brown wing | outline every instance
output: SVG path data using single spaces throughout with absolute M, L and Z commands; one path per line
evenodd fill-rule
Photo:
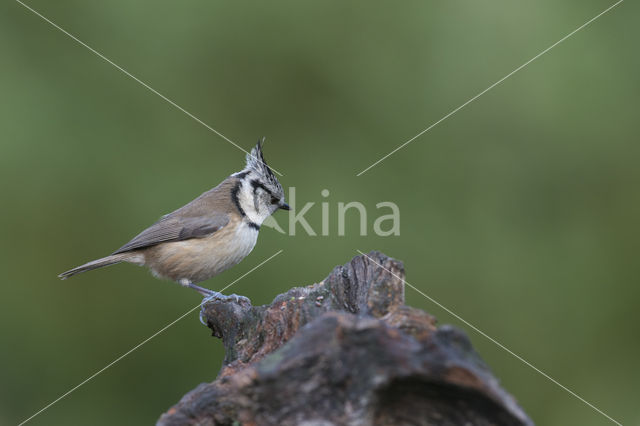
M 177 217 L 173 214 L 167 215 L 151 226 L 143 231 L 129 242 L 113 253 L 116 254 L 138 249 L 152 246 L 160 243 L 174 241 L 180 241 L 195 238 L 202 238 L 210 235 L 221 229 L 229 223 L 229 215 L 225 213 L 218 213 L 216 214 L 211 214 L 206 217 Z

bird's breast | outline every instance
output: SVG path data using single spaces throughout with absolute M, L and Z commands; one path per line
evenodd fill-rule
M 150 248 L 145 255 L 146 263 L 155 275 L 176 281 L 187 279 L 194 283 L 206 280 L 234 266 L 247 256 L 252 250 L 257 242 L 258 230 L 249 226 L 243 221 L 238 221 L 223 228 L 209 237 L 166 243 Z

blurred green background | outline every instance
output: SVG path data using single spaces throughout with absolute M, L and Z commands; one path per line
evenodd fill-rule
M 282 185 L 296 188 L 296 204 L 316 203 L 306 218 L 319 233 L 322 201 L 330 202 L 330 236 L 308 236 L 300 226 L 293 237 L 264 228 L 254 252 L 239 265 L 203 285 L 219 289 L 282 248 L 285 252 L 229 289 L 261 305 L 292 286 L 316 282 L 361 251 L 378 249 L 405 262 L 408 281 L 624 424 L 639 424 L 640 360 L 639 285 L 640 149 L 638 137 L 640 5 L 627 1 L 359 178 L 357 173 L 612 4 L 602 0 L 517 2 L 429 1 L 381 2 L 58 1 L 30 0 L 29 5 L 248 150 L 260 136 L 267 136 L 266 157 L 283 174 Z M 155 279 L 144 269 L 125 264 L 59 282 L 55 275 L 81 263 L 110 253 L 165 213 L 175 209 L 243 167 L 244 154 L 14 1 L 0 4 L 0 107 L 1 285 L 0 424 L 17 424 L 199 303 L 198 294 Z M 32 425 L 103 424 L 149 424 L 193 387 L 216 376 L 224 352 L 194 312 L 31 421 Z M 408 288 L 407 303 L 435 314 L 441 322 L 462 326 L 504 386 L 539 425 L 607 425 L 610 421 Z M 337 202 L 360 201 L 369 209 L 369 231 L 377 214 L 375 203 L 393 200 L 401 209 L 400 237 L 359 236 L 357 215 L 349 215 L 346 237 L 337 236 Z M 279 211 L 275 219 L 286 229 L 288 214 Z

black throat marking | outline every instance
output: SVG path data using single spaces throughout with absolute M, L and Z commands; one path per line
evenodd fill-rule
M 231 196 L 232 200 L 239 212 L 243 219 L 251 229 L 260 230 L 260 225 L 256 224 L 256 223 L 249 220 L 244 210 L 240 204 L 239 195 L 238 195 L 242 185 L 242 181 L 238 181 L 231 191 Z

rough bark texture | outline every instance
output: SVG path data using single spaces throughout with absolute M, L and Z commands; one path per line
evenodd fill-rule
M 270 305 L 254 307 L 247 303 L 212 301 L 203 305 L 203 315 L 215 336 L 223 339 L 226 355 L 222 369 L 214 382 L 200 384 L 159 419 L 158 425 L 307 425 L 533 425 L 531 421 L 510 395 L 506 393 L 474 350 L 464 332 L 450 326 L 436 327 L 435 318 L 421 310 L 404 306 L 404 271 L 403 264 L 376 251 L 364 256 L 356 257 L 344 266 L 337 266 L 323 282 L 300 288 L 294 288 L 276 297 Z

